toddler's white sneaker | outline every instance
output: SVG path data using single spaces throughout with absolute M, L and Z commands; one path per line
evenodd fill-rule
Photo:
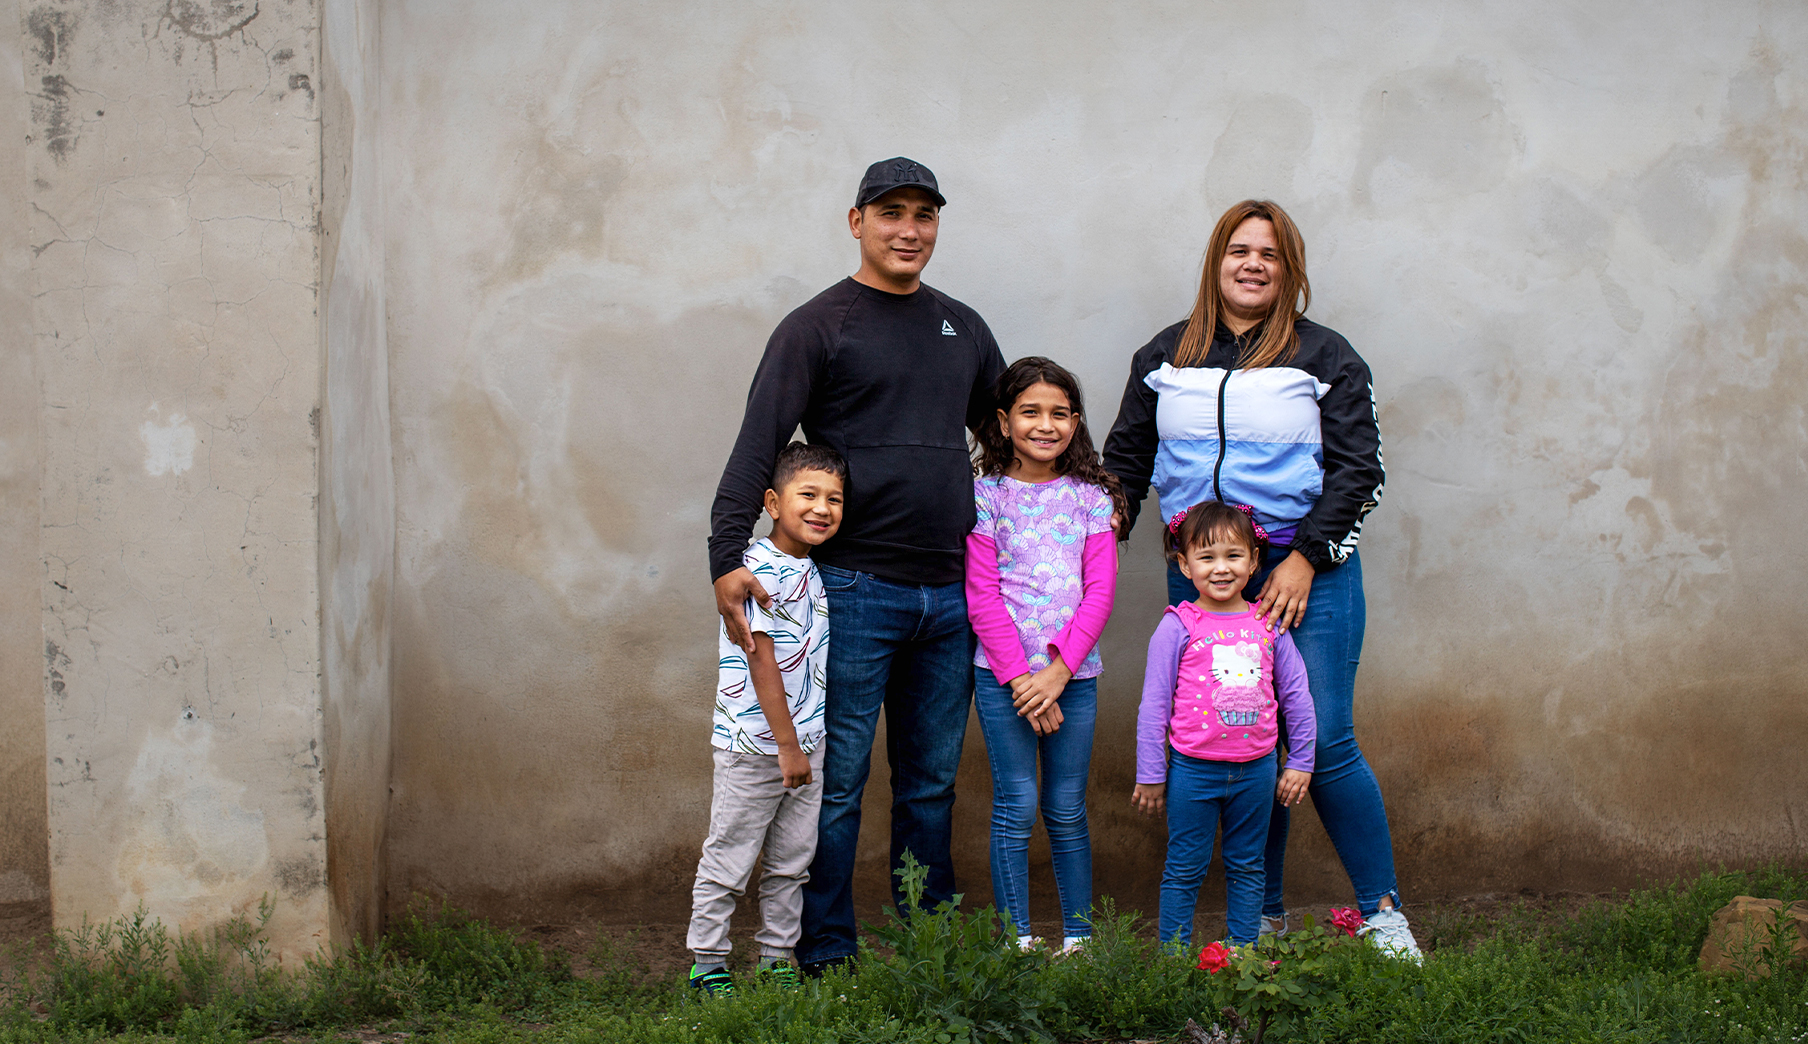
M 1406 916 L 1399 909 L 1386 909 L 1369 916 L 1358 933 L 1382 951 L 1394 957 L 1417 964 L 1423 964 L 1423 955 L 1412 934 Z

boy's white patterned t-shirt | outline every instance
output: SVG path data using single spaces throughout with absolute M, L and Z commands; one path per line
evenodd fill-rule
M 804 753 L 813 752 L 825 737 L 824 700 L 829 633 L 828 604 L 818 570 L 810 559 L 788 556 L 763 537 L 747 550 L 742 561 L 772 598 L 771 607 L 763 608 L 751 597 L 744 606 L 751 630 L 771 636 L 799 745 Z M 779 749 L 756 696 L 744 650 L 729 641 L 725 626 L 719 629 L 719 680 L 714 712 L 712 743 L 715 747 L 743 752 L 776 755 Z

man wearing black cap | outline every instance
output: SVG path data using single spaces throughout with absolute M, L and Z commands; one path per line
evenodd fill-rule
M 931 170 L 901 156 L 869 166 L 847 219 L 861 255 L 859 270 L 789 314 L 772 334 L 753 380 L 740 431 L 714 500 L 709 551 L 717 604 L 731 640 L 751 649 L 744 608 L 747 598 L 770 599 L 741 563 L 778 452 L 800 423 L 809 442 L 830 445 L 849 462 L 842 528 L 813 553 L 828 595 L 832 627 L 826 679 L 826 748 L 818 845 L 805 893 L 803 933 L 795 956 L 808 972 L 855 957 L 857 949 L 851 884 L 863 793 L 880 710 L 885 712 L 893 794 L 891 856 L 895 868 L 907 848 L 928 870 L 924 900 L 930 907 L 954 895 L 950 842 L 954 784 L 970 705 L 972 648 L 962 582 L 964 539 L 976 520 L 966 430 L 996 420 L 989 390 L 1005 364 L 992 334 L 976 312 L 919 281 L 936 243 L 943 198 Z

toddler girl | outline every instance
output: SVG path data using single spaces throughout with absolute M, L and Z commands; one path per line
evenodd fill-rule
M 1190 945 L 1198 892 L 1211 860 L 1215 832 L 1222 823 L 1230 940 L 1240 944 L 1256 941 L 1263 898 L 1263 855 L 1273 803 L 1292 806 L 1304 798 L 1314 763 L 1316 721 L 1302 661 L 1289 635 L 1272 633 L 1246 599 L 1245 589 L 1258 566 L 1260 536 L 1246 510 L 1209 500 L 1173 517 L 1164 540 L 1169 556 L 1199 592 L 1199 599 L 1168 608 L 1151 639 L 1138 724 L 1137 780 L 1131 800 L 1141 813 L 1154 815 L 1166 807 L 1169 837 L 1159 903 L 1159 930 L 1162 940 Z M 1276 776 L 1277 713 L 1288 733 L 1286 768 Z
M 994 781 L 990 850 L 994 894 L 1026 949 L 1038 943 L 1029 933 L 1027 846 L 1039 804 L 1049 838 L 1064 927 L 1064 951 L 1090 937 L 1091 855 L 1085 801 L 1096 712 L 1096 678 L 1102 668 L 1095 644 L 1109 617 L 1115 593 L 1116 547 L 1111 520 L 1123 500 L 1115 479 L 1103 470 L 1084 419 L 1080 390 L 1073 374 L 1044 357 L 1027 357 L 1008 367 L 995 384 L 997 423 L 977 430 L 976 526 L 967 540 L 966 589 L 971 624 L 980 641 L 974 657 L 975 701 Z

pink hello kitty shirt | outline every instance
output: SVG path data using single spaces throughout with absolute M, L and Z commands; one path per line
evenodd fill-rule
M 1282 769 L 1314 770 L 1316 720 L 1304 665 L 1289 634 L 1269 631 L 1253 606 L 1241 613 L 1211 613 L 1189 602 L 1167 609 L 1151 640 L 1138 722 L 1137 782 L 1151 784 L 1167 782 L 1167 748 L 1201 760 L 1245 762 L 1261 758 L 1277 746 L 1280 721 L 1286 723 L 1288 754 Z
M 1046 667 L 1057 651 L 1076 679 L 1096 677 L 1103 668 L 1095 645 L 1110 615 L 1114 599 L 1117 561 L 1111 496 L 1098 487 L 1061 476 L 1044 483 L 1028 483 L 1004 476 L 981 476 L 973 483 L 978 520 L 967 541 L 966 588 L 970 622 L 979 640 L 973 663 L 991 669 L 1001 685 L 1021 674 Z

